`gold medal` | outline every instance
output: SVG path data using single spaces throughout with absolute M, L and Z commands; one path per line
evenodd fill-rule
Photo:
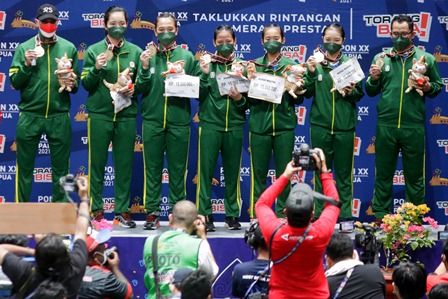
M 383 57 L 382 59 L 381 57 L 377 59 L 375 63 L 378 67 L 379 68 L 381 69 L 384 65 L 384 62 Z
M 149 55 L 153 56 L 157 54 L 157 48 L 153 43 L 149 43 L 146 47 L 146 50 L 151 54 Z
M 106 60 L 108 60 L 108 61 L 113 59 L 114 55 L 112 50 L 109 48 L 104 52 Z
M 42 57 L 45 53 L 45 51 L 43 47 L 39 45 L 40 46 L 35 47 L 34 50 L 36 52 L 36 56 L 38 57 Z

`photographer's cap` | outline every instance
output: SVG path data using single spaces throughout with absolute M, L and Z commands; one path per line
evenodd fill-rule
M 193 270 L 189 268 L 182 268 L 180 269 L 179 269 L 174 273 L 172 282 L 173 284 L 178 283 L 179 283 L 188 275 L 193 272 Z
M 312 212 L 314 208 L 314 204 L 313 200 L 316 194 L 320 194 L 313 191 L 308 184 L 302 183 L 298 183 L 294 185 L 289 194 L 286 203 L 286 208 L 287 212 L 295 215 L 301 217 L 310 217 Z
M 58 20 L 59 16 L 58 10 L 57 9 L 54 5 L 47 3 L 40 6 L 37 11 L 37 14 L 36 18 L 41 21 L 42 20 L 50 18 L 51 19 Z
M 104 229 L 100 231 L 92 230 L 92 235 L 87 236 L 86 241 L 87 249 L 89 253 L 95 250 L 98 246 L 98 245 L 102 244 L 106 242 L 110 239 L 110 231 L 109 229 Z M 105 244 L 104 244 L 106 249 L 109 245 Z M 108 231 L 109 232 L 108 236 L 106 231 Z

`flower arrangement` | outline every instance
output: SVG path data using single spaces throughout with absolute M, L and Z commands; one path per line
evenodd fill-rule
M 109 229 L 112 233 L 113 229 L 113 224 L 109 223 L 106 219 L 102 218 L 100 221 L 94 220 L 91 221 L 92 228 L 97 231 L 100 231 L 104 229 Z
M 409 202 L 405 202 L 402 206 L 398 208 L 396 214 L 391 214 L 385 215 L 380 226 L 381 229 L 378 233 L 377 238 L 382 241 L 383 248 L 386 256 L 386 262 L 385 269 L 389 269 L 390 266 L 397 262 L 411 260 L 408 252 L 412 249 L 413 251 L 419 248 L 427 247 L 431 247 L 436 243 L 430 237 L 433 228 L 438 229 L 437 221 L 428 216 L 423 216 L 431 210 L 425 203 L 417 206 Z M 429 227 L 423 225 L 428 223 Z

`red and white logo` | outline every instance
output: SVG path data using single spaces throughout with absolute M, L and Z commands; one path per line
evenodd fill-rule
M 0 134 L 0 153 L 4 153 L 6 138 L 7 137 L 3 134 Z
M 437 140 L 438 147 L 446 148 L 445 149 L 445 154 L 448 154 L 448 140 Z
M 4 30 L 6 22 L 6 12 L 4 11 L 0 11 L 0 30 Z
M 34 174 L 34 181 L 38 183 L 51 183 L 52 181 L 52 175 L 51 168 L 47 167 L 48 168 L 35 168 L 34 171 L 33 176 Z
M 306 61 L 306 57 L 307 47 L 304 45 L 297 45 L 293 46 L 283 46 L 281 50 L 282 54 L 286 57 L 298 63 L 302 63 L 302 62 Z
M 396 170 L 393 179 L 393 185 L 405 185 L 405 180 L 403 172 L 403 170 Z
M 164 168 L 162 172 L 162 183 L 168 184 L 169 182 L 169 176 L 168 169 L 166 168 Z
M 82 14 L 83 20 L 89 22 L 91 28 L 104 28 L 104 13 L 84 13 L 86 14 Z
M 300 125 L 305 125 L 306 115 L 307 110 L 305 106 L 298 106 L 300 107 L 295 107 L 295 111 L 297 120 L 297 123 Z
M 446 25 L 446 29 L 448 32 L 448 16 L 438 16 L 439 23 L 441 24 L 445 24 Z
M 5 203 L 6 201 L 5 197 L 4 196 L 0 196 L 0 203 Z
M 359 156 L 360 154 L 361 149 L 361 145 L 362 141 L 360 137 L 356 137 L 354 143 L 354 154 L 355 156 Z
M 448 217 L 448 201 L 438 201 L 436 202 L 438 209 L 441 209 L 445 211 L 445 215 L 447 215 Z
M 390 38 L 390 28 L 391 22 L 395 15 L 384 14 L 386 15 L 364 15 L 363 19 L 365 22 L 366 26 L 376 26 L 376 33 L 377 37 Z M 427 42 L 429 41 L 430 31 L 431 26 L 432 18 L 431 14 L 426 12 L 421 12 L 417 14 L 406 14 L 411 17 L 414 24 L 414 30 L 416 34 L 420 41 Z
M 299 183 L 303 183 L 305 182 L 306 172 L 307 171 L 302 170 L 298 173 L 296 173 L 292 176 L 291 181 L 292 184 Z
M 361 205 L 361 200 L 357 198 L 353 198 L 352 205 L 352 213 L 353 217 L 355 217 L 359 218 Z
M 0 91 L 3 92 L 4 90 L 5 85 L 6 77 L 5 73 L 0 73 Z

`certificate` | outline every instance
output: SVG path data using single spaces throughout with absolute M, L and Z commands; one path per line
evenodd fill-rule
M 171 96 L 189 98 L 199 98 L 199 89 L 200 81 L 199 77 L 192 76 L 186 75 L 173 74 L 166 77 L 165 82 L 165 96 Z
M 363 70 L 362 70 L 358 61 L 356 57 L 353 57 L 342 64 L 330 72 L 330 75 L 333 80 L 334 84 L 338 91 L 342 91 L 346 87 L 350 85 L 350 82 L 354 82 L 357 83 L 364 79 L 365 77 Z
M 235 85 L 237 89 L 240 93 L 247 93 L 249 89 L 249 87 L 250 81 L 240 76 L 233 76 L 225 73 L 221 73 L 216 76 L 216 77 L 220 94 L 221 96 L 228 95 L 231 87 Z
M 254 73 L 255 78 L 251 79 L 248 96 L 252 98 L 259 99 L 265 101 L 271 102 L 276 104 L 280 104 L 284 90 L 285 80 L 283 77 L 262 73 Z

